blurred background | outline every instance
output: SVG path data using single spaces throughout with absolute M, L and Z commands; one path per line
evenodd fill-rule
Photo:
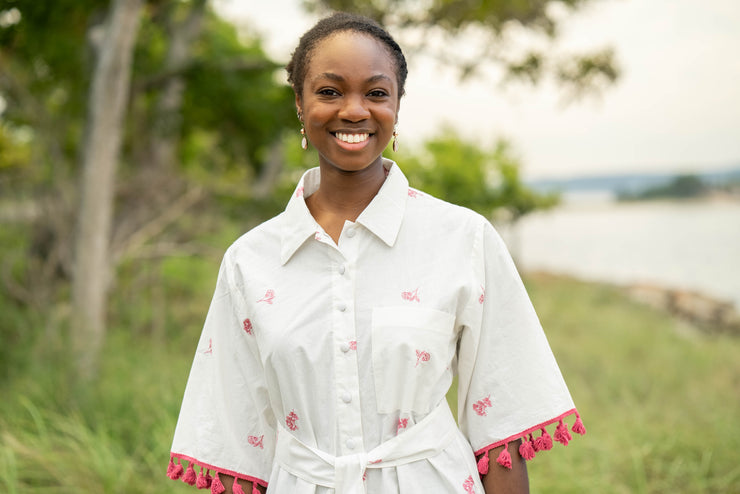
M 242 233 L 282 210 L 303 170 L 318 164 L 314 153 L 302 151 L 292 92 L 283 68 L 302 33 L 332 9 L 364 13 L 384 23 L 405 49 L 411 71 L 400 113 L 400 151 L 385 154 L 399 163 L 414 187 L 485 214 L 503 234 L 518 265 L 589 432 L 566 448 L 559 447 L 529 463 L 532 492 L 679 493 L 740 493 L 740 121 L 739 4 L 732 0 L 690 1 L 585 0 L 488 2 L 384 0 L 275 0 L 266 3 L 231 0 L 0 0 L 0 393 L 0 493 L 126 493 L 185 492 L 192 487 L 165 477 L 171 438 L 187 376 L 223 252 Z

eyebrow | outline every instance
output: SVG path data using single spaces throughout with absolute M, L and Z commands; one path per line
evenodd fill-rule
M 323 78 L 338 82 L 344 82 L 345 78 L 337 74 L 329 72 L 324 72 L 326 73 L 318 74 L 314 79 L 314 81 Z M 387 76 L 383 74 L 378 74 L 366 79 L 365 83 L 372 83 L 377 82 L 382 80 L 392 82 L 392 79 Z

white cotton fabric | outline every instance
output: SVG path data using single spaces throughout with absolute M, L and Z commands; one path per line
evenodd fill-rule
M 483 493 L 473 452 L 548 422 L 575 408 L 525 289 L 504 244 L 489 222 L 478 214 L 411 189 L 400 169 L 390 160 L 383 161 L 389 176 L 374 199 L 355 222 L 347 221 L 336 244 L 313 219 L 303 199 L 319 188 L 319 169 L 306 171 L 284 212 L 240 237 L 226 252 L 190 374 L 171 452 L 242 476 L 269 481 L 268 493 L 349 494 L 334 483 L 323 485 L 289 471 L 290 456 L 275 457 L 277 432 L 294 435 L 295 440 L 346 466 L 349 457 L 364 457 L 387 441 L 410 434 L 414 426 L 444 402 L 454 374 L 458 374 L 458 423 L 451 440 L 437 451 L 412 462 L 383 465 L 382 461 L 365 471 L 364 490 L 371 493 Z M 423 433 L 438 437 L 446 432 L 431 430 Z

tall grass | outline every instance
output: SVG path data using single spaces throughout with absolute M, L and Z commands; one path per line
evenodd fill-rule
M 740 340 L 721 336 L 706 337 L 692 332 L 670 317 L 630 301 L 616 288 L 541 275 L 528 278 L 528 288 L 589 433 L 584 437 L 577 436 L 568 447 L 557 446 L 528 463 L 533 493 L 740 493 Z M 106 346 L 98 383 L 81 396 L 68 383 L 68 361 L 59 355 L 35 359 L 21 372 L 0 384 L 0 390 L 7 399 L 0 401 L 0 493 L 186 493 L 193 489 L 165 476 L 171 437 L 200 326 L 207 307 L 216 262 L 206 268 L 175 262 L 167 264 L 161 276 L 175 287 L 185 272 L 189 280 L 202 279 L 192 293 L 166 292 L 165 333 L 156 338 L 131 325 L 140 323 L 135 314 L 148 308 L 118 304 L 115 325 Z

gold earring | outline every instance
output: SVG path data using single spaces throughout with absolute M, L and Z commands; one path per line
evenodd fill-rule
M 301 123 L 300 135 L 301 134 L 302 135 L 301 146 L 303 150 L 307 150 L 308 146 L 307 138 L 306 138 L 304 125 L 303 124 L 303 118 L 302 111 L 298 109 L 297 114 L 298 118 Z
M 394 127 L 393 135 L 392 133 L 393 139 L 392 148 L 394 152 L 397 152 L 398 150 L 398 133 L 396 129 Z

